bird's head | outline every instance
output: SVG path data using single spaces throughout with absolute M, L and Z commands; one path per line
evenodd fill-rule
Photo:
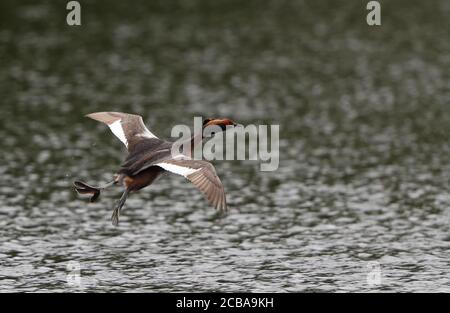
M 230 119 L 226 118 L 206 118 L 203 122 L 203 130 L 204 132 L 206 128 L 206 133 L 211 134 L 209 135 L 214 135 L 218 132 L 225 131 L 228 129 L 235 128 L 233 127 L 238 126 L 235 122 Z
M 206 118 L 203 122 L 203 129 L 209 126 L 214 125 L 219 126 L 224 132 L 227 128 L 227 126 L 237 126 L 237 124 L 233 121 L 231 119 L 225 118 Z

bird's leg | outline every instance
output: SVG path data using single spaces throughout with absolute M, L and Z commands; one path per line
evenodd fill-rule
M 127 188 L 122 195 L 118 202 L 117 202 L 112 214 L 111 219 L 113 225 L 116 226 L 118 225 L 120 213 L 122 208 L 125 203 L 128 196 L 130 190 Z
M 90 199 L 90 202 L 95 202 L 98 198 L 100 194 L 101 191 L 113 185 L 118 183 L 118 178 L 116 175 L 113 180 L 102 186 L 98 187 L 91 186 L 81 181 L 76 181 L 74 182 L 74 186 L 76 190 L 79 194 L 88 194 L 92 195 Z

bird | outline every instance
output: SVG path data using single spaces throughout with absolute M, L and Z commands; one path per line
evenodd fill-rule
M 163 174 L 167 172 L 183 176 L 197 187 L 204 195 L 210 204 L 214 206 L 216 210 L 223 212 L 227 210 L 227 206 L 224 188 L 213 165 L 209 161 L 192 159 L 192 153 L 196 145 L 204 139 L 203 130 L 207 127 L 213 125 L 219 126 L 219 131 L 224 131 L 239 125 L 229 118 L 207 118 L 203 120 L 202 133 L 193 135 L 182 147 L 182 151 L 174 155 L 173 148 L 176 143 L 160 139 L 146 127 L 140 115 L 118 112 L 96 112 L 85 115 L 89 118 L 106 124 L 112 132 L 126 147 L 128 151 L 128 155 L 109 183 L 99 187 L 95 187 L 80 180 L 75 180 L 73 184 L 77 193 L 81 195 L 90 195 L 90 202 L 95 202 L 99 197 L 102 190 L 114 185 L 122 185 L 124 189 L 121 197 L 116 203 L 110 220 L 114 226 L 118 225 L 122 209 L 129 195 L 138 191 L 152 184 Z

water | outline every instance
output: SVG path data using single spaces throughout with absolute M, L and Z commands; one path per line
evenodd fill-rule
M 449 259 L 450 235 L 450 137 L 450 74 L 449 1 L 382 1 L 382 27 L 367 27 L 365 1 L 268 1 L 218 1 L 208 4 L 197 1 L 124 3 L 82 1 L 82 26 L 70 27 L 65 24 L 65 2 L 0 1 L 0 89 L 1 99 L 0 130 L 2 161 L 0 165 L 0 291 L 97 291 L 241 291 L 264 292 L 320 291 L 335 292 L 358 291 L 450 291 Z M 77 177 L 93 183 L 107 181 L 125 156 L 123 147 L 102 124 L 83 118 L 84 114 L 102 110 L 133 112 L 142 115 L 152 131 L 167 139 L 174 124 L 192 125 L 192 116 L 227 116 L 243 124 L 280 124 L 280 168 L 274 172 L 260 172 L 258 162 L 218 161 L 214 163 L 227 191 L 229 214 L 225 217 L 217 216 L 194 187 L 171 175 L 128 199 L 119 227 L 113 227 L 109 219 L 114 202 L 120 195 L 120 189 L 108 189 L 97 204 L 90 204 L 75 195 L 70 184 Z M 77 283 L 74 267 L 81 266 L 79 287 Z

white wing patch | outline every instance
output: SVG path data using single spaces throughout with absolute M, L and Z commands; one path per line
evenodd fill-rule
M 147 129 L 144 129 L 146 130 L 142 133 L 135 135 L 137 136 L 145 138 L 157 138 L 158 140 L 158 137 L 156 136 Z
M 111 130 L 115 136 L 119 138 L 120 141 L 124 143 L 127 148 L 128 146 L 128 142 L 121 124 L 121 119 L 119 119 L 114 122 L 108 125 Z
M 161 162 L 163 163 L 159 163 L 155 164 L 155 165 L 160 167 L 170 172 L 186 177 L 202 169 L 197 169 L 181 166 L 173 164 L 167 163 Z

